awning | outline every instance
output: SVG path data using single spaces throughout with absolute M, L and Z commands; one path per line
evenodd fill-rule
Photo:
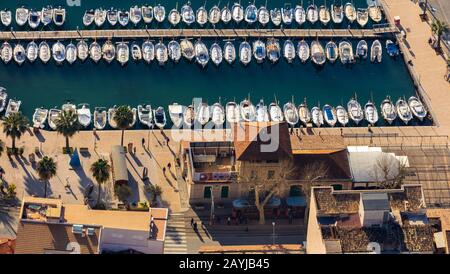
M 250 206 L 249 202 L 245 199 L 239 198 L 240 199 L 233 200 L 233 202 L 232 203 L 234 208 L 241 209 L 245 208 Z
M 288 197 L 286 201 L 288 206 L 297 207 L 305 207 L 306 205 L 306 197 L 304 196 L 291 196 L 293 197 Z
M 111 150 L 111 158 L 113 173 L 113 178 L 115 183 L 128 183 L 128 172 L 126 162 L 124 149 L 123 147 L 118 145 L 119 146 L 113 146 Z

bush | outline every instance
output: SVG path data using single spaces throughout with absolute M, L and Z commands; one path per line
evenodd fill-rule
M 152 200 L 155 201 L 159 195 L 160 196 L 161 196 L 163 191 L 162 190 L 160 186 L 156 185 L 146 185 L 144 190 L 152 196 Z
M 16 191 L 16 186 L 13 184 L 9 184 L 7 188 L 7 195 L 6 195 L 8 199 L 14 199 L 16 198 L 16 194 L 15 189 Z
M 123 185 L 117 184 L 114 189 L 115 193 L 115 194 L 121 202 L 127 203 L 128 198 L 132 195 L 132 191 L 130 187 L 126 185 Z

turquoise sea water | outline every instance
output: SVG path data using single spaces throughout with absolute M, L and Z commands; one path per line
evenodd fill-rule
M 394 101 L 400 96 L 409 97 L 415 93 L 412 81 L 402 58 L 391 59 L 384 52 L 382 64 L 372 64 L 368 59 L 350 66 L 344 66 L 339 61 L 334 64 L 327 64 L 320 69 L 309 62 L 302 65 L 298 59 L 294 64 L 287 64 L 284 59 L 273 65 L 266 62 L 260 66 L 254 62 L 245 68 L 238 62 L 231 66 L 224 62 L 218 67 L 210 63 L 204 70 L 196 64 L 182 60 L 177 65 L 169 62 L 163 67 L 154 64 L 136 63 L 131 62 L 123 68 L 116 61 L 109 65 L 104 62 L 95 65 L 90 59 L 83 63 L 77 62 L 72 65 L 57 66 L 51 61 L 46 66 L 37 61 L 33 64 L 26 63 L 21 68 L 13 62 L 7 65 L 0 62 L 0 86 L 6 87 L 10 96 L 22 100 L 21 110 L 30 117 L 36 107 L 43 106 L 49 108 L 60 105 L 68 100 L 76 103 L 89 103 L 92 109 L 96 106 L 110 107 L 114 105 L 127 104 L 134 106 L 148 102 L 155 107 L 159 105 L 166 107 L 171 103 L 190 104 L 193 97 L 201 97 L 212 105 L 220 97 L 223 104 L 235 98 L 238 102 L 249 94 L 255 104 L 263 97 L 268 105 L 276 96 L 282 105 L 293 97 L 298 105 L 306 96 L 309 106 L 329 104 L 333 105 L 346 104 L 349 98 L 357 93 L 359 102 L 363 105 L 371 98 L 379 105 L 386 95 L 390 95 Z M 38 9 L 46 5 L 66 6 L 68 15 L 63 29 L 82 28 L 82 15 L 86 9 L 101 7 L 129 8 L 131 5 L 149 3 L 154 5 L 154 0 L 111 0 L 81 0 L 81 7 L 68 7 L 65 0 L 54 1 L 46 0 L 23 1 L 3 0 L 0 7 L 12 9 L 22 5 Z M 166 6 L 166 13 L 176 5 L 176 1 L 156 1 Z M 282 6 L 284 1 L 268 1 L 268 7 Z M 354 1 L 356 6 L 366 6 L 366 0 Z M 204 1 L 192 1 L 194 8 L 203 5 Z M 206 5 L 210 7 L 218 2 L 209 0 Z M 255 2 L 258 7 L 266 2 L 260 0 Z M 303 1 L 304 8 L 308 5 L 309 1 Z M 324 1 L 314 1 L 318 6 Z M 323 46 L 329 40 L 321 40 Z M 220 1 L 222 6 L 229 1 Z M 330 5 L 334 2 L 329 0 L 326 5 Z M 207 45 L 215 42 L 206 40 Z M 178 7 L 185 3 L 178 1 Z M 358 41 L 352 41 L 355 48 Z M 298 1 L 290 1 L 293 6 Z M 347 27 L 346 23 L 339 27 Z M 336 43 L 341 39 L 335 38 Z M 241 2 L 246 5 L 246 1 Z

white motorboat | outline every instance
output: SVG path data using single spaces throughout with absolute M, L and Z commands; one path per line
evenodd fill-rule
M 173 40 L 169 42 L 168 47 L 168 53 L 169 57 L 173 62 L 178 63 L 181 58 L 182 54 L 181 51 L 181 47 L 179 43 L 175 40 Z
M 139 45 L 135 42 L 134 41 L 131 45 L 131 56 L 133 60 L 133 61 L 137 62 L 141 60 L 142 60 L 142 51 Z
M 312 4 L 307 8 L 307 18 L 309 22 L 313 24 L 317 22 L 319 19 L 319 14 L 317 6 L 314 3 L 314 0 Z
M 244 10 L 241 4 L 236 2 L 235 2 L 232 7 L 231 10 L 232 15 L 232 19 L 234 20 L 236 24 L 239 24 L 244 18 Z
M 366 41 L 364 40 L 360 40 L 357 45 L 356 50 L 356 57 L 364 59 L 366 59 L 368 54 L 368 45 Z
M 155 49 L 154 45 L 151 41 L 147 40 L 142 44 L 142 52 L 144 61 L 148 62 L 146 63 L 151 63 L 155 58 Z
M 382 59 L 382 46 L 379 40 L 375 40 L 372 44 L 371 48 L 370 57 L 372 62 L 376 62 L 381 63 Z
M 368 12 L 370 17 L 375 23 L 379 23 L 382 19 L 382 13 L 380 7 L 375 3 L 371 3 L 368 7 Z
M 17 8 L 16 11 L 15 17 L 16 23 L 18 26 L 23 26 L 27 23 L 28 19 L 29 11 L 26 7 L 19 7 L 21 8 Z
M 252 24 L 256 22 L 258 18 L 257 13 L 257 9 L 255 5 L 253 4 L 249 4 L 245 10 L 244 19 L 248 24 Z
M 294 19 L 294 12 L 290 5 L 285 5 L 282 9 L 281 7 L 282 21 L 285 25 L 290 25 Z
M 176 103 L 175 103 L 168 106 L 169 116 L 175 128 L 181 128 L 181 127 L 183 123 L 183 106 Z
M 223 56 L 226 62 L 230 64 L 231 64 L 235 61 L 236 57 L 236 50 L 234 45 L 231 41 L 227 41 L 224 45 Z
M 89 26 L 94 22 L 95 16 L 95 11 L 92 9 L 88 10 L 86 10 L 83 16 L 83 22 L 84 26 L 88 27 Z
M 165 44 L 161 41 L 155 45 L 155 52 L 156 58 L 160 66 L 162 66 L 167 62 L 168 58 L 168 50 Z
M 195 55 L 197 63 L 201 65 L 203 68 L 207 65 L 210 58 L 208 50 L 205 44 L 199 39 L 195 44 L 194 47 L 195 51 Z
M 180 13 L 177 8 L 175 8 L 171 10 L 168 15 L 168 19 L 169 23 L 173 26 L 177 26 L 180 22 L 181 21 L 181 17 Z
M 220 44 L 215 43 L 211 45 L 210 51 L 211 61 L 217 66 L 219 66 L 223 59 L 223 55 L 222 48 L 218 45 Z
M 54 14 L 54 11 L 52 7 L 50 6 L 46 6 L 48 7 L 43 7 L 40 14 L 41 18 L 40 20 L 44 26 L 46 26 L 52 23 Z
M 256 120 L 256 110 L 253 104 L 247 99 L 243 99 L 245 100 L 241 101 L 240 106 L 241 119 L 246 122 L 252 122 Z
M 180 41 L 181 52 L 184 58 L 185 58 L 189 61 L 192 61 L 195 56 L 195 51 L 193 43 L 188 39 L 184 39 Z
M 365 118 L 371 125 L 375 125 L 378 120 L 378 112 L 376 106 L 369 100 L 366 104 L 364 108 Z
M 92 118 L 90 109 L 89 105 L 85 103 L 86 104 L 80 104 L 78 107 L 77 111 L 78 121 L 80 125 L 86 128 L 89 127 Z
M 228 102 L 226 105 L 226 118 L 228 123 L 238 123 L 240 120 L 240 111 L 239 107 L 236 102 Z
M 198 107 L 196 113 L 196 121 L 202 126 L 206 125 L 209 121 L 211 117 L 210 110 L 210 109 L 207 103 L 201 103 Z
M 265 102 L 261 99 L 259 103 L 256 106 L 256 121 L 259 122 L 268 122 L 269 120 L 269 115 L 267 107 L 264 103 Z
M 339 44 L 339 53 L 342 64 L 349 64 L 354 63 L 355 59 L 354 58 L 353 49 L 351 43 L 347 41 L 341 41 Z
M 72 43 L 69 43 L 66 47 L 66 60 L 69 64 L 73 64 L 77 59 L 77 50 L 76 46 Z
M 213 26 L 219 23 L 221 19 L 221 13 L 220 8 L 216 5 L 215 5 L 210 9 L 208 19 L 209 23 L 213 25 Z
M 154 17 L 153 7 L 149 5 L 144 5 L 140 8 L 142 9 L 142 14 L 143 20 L 145 24 L 150 24 L 152 21 Z
M 318 40 L 314 40 L 311 44 L 311 58 L 314 63 L 318 65 L 323 65 L 326 61 L 326 57 L 325 52 L 321 44 Z M 342 59 L 342 54 L 341 56 L 341 61 Z
M 306 102 L 306 98 L 305 101 L 305 102 L 299 105 L 298 110 L 299 118 L 300 122 L 302 122 L 306 127 L 311 121 L 311 113 L 307 106 Z
M 283 55 L 285 59 L 286 59 L 288 63 L 292 63 L 295 60 L 296 56 L 296 50 L 293 42 L 289 39 L 285 41 L 283 47 Z
M 66 12 L 65 8 L 59 7 L 57 8 L 55 8 L 53 12 L 53 21 L 55 25 L 59 27 L 63 25 L 65 23 L 66 17 Z
M 273 38 L 269 38 L 266 45 L 266 51 L 268 60 L 272 63 L 276 63 L 279 59 L 281 55 L 281 50 L 280 45 L 277 39 Z
M 202 6 L 197 10 L 196 14 L 196 18 L 197 22 L 200 26 L 204 26 L 208 21 L 208 13 L 205 7 L 206 6 Z
M 189 26 L 193 23 L 195 22 L 195 14 L 191 6 L 191 4 L 189 1 L 184 5 L 182 6 L 181 10 L 181 14 L 182 20 L 185 24 Z
M 137 109 L 139 122 L 149 128 L 153 128 L 154 126 L 153 116 L 153 112 L 151 107 L 152 106 L 148 104 L 146 105 L 138 105 Z M 169 112 L 170 110 L 170 105 L 169 107 Z
M 405 124 L 408 124 L 411 119 L 412 121 L 413 116 L 410 108 L 405 100 L 401 98 L 399 98 L 396 103 L 396 107 L 398 116 Z
M 184 125 L 188 128 L 191 128 L 195 121 L 195 111 L 193 106 L 191 104 L 184 109 L 183 118 Z
M 344 16 L 344 9 L 342 5 L 331 4 L 331 17 L 334 23 L 337 24 L 341 24 L 343 20 Z
M 221 127 L 222 127 L 225 121 L 225 112 L 223 106 L 218 102 L 214 104 L 213 104 L 211 108 L 211 119 L 215 126 L 220 128 Z
M 10 115 L 14 113 L 18 113 L 20 109 L 21 103 L 21 101 L 19 100 L 11 99 L 10 98 L 6 109 L 5 116 L 6 118 L 10 116 Z
M 294 11 L 294 16 L 295 20 L 299 26 L 300 26 L 306 22 L 306 12 L 303 7 L 302 5 L 297 5 Z
M 241 43 L 239 49 L 239 57 L 240 61 L 244 66 L 248 65 L 251 61 L 252 57 L 252 52 L 250 44 L 246 41 L 245 41 Z
M 314 125 L 315 125 L 318 127 L 322 126 L 324 124 L 324 120 L 323 113 L 320 109 L 320 108 L 316 106 L 311 109 L 311 119 Z
M 270 21 L 270 15 L 269 11 L 266 6 L 261 6 L 258 10 L 258 21 L 262 26 L 266 26 Z
M 310 57 L 310 48 L 308 44 L 305 40 L 300 40 L 302 41 L 299 41 L 297 48 L 298 55 L 300 59 L 303 63 L 307 62 Z
M 383 100 L 380 107 L 382 116 L 383 116 L 384 120 L 388 122 L 390 124 L 392 124 L 397 117 L 397 113 L 396 109 L 389 96 L 387 98 Z
M 111 40 L 108 40 L 103 44 L 102 49 L 102 53 L 103 59 L 108 62 L 106 63 L 111 63 L 116 57 L 116 49 L 114 45 Z
M 129 11 L 119 10 L 118 13 L 118 21 L 120 25 L 124 27 L 127 26 L 130 20 Z
M 77 49 L 78 59 L 80 59 L 83 63 L 89 56 L 89 47 L 87 43 L 86 43 L 84 39 L 81 39 L 77 44 Z
M 353 121 L 357 126 L 364 118 L 364 114 L 362 108 L 360 104 L 357 100 L 352 98 L 348 103 L 347 106 L 347 108 L 349 116 Z
M 357 10 L 357 20 L 358 24 L 362 27 L 366 27 L 365 26 L 368 22 L 369 18 L 368 11 L 367 9 L 359 8 Z
M 258 63 L 262 63 L 266 57 L 266 46 L 264 42 L 261 40 L 259 39 L 253 42 L 253 54 Z
M 275 26 L 279 26 L 282 22 L 282 14 L 280 9 L 276 8 L 270 10 L 270 17 L 273 25 Z
M 228 5 L 224 7 L 221 11 L 221 19 L 224 24 L 228 24 L 232 19 L 232 15 L 231 11 L 228 6 Z
M 13 57 L 13 50 L 11 46 L 8 42 L 5 41 L 2 45 L 1 48 L 1 58 L 4 63 L 7 64 L 10 62 Z
M 48 114 L 48 109 L 42 108 L 36 108 L 32 118 L 33 126 L 34 128 L 43 129 L 47 120 Z
M 99 27 L 103 26 L 103 25 L 107 19 L 107 11 L 102 9 L 103 8 L 98 8 L 95 10 L 94 17 L 94 21 L 97 27 Z
M 129 60 L 129 57 L 130 53 L 128 44 L 124 42 L 119 42 L 116 47 L 116 56 L 119 63 L 123 66 L 127 64 Z
M 49 126 L 52 130 L 56 130 L 57 127 L 56 122 L 59 118 L 60 117 L 60 113 L 62 113 L 63 112 L 59 109 L 53 108 L 52 110 L 51 108 L 48 114 L 48 119 L 47 119 Z
M 155 6 L 154 6 L 153 10 L 154 14 L 154 17 L 156 21 L 160 23 L 164 21 L 166 16 L 166 14 L 165 7 L 159 4 Z
M 63 63 L 66 58 L 66 49 L 64 45 L 60 42 L 59 41 L 52 45 L 52 56 L 58 65 Z
M 339 106 L 336 107 L 336 112 L 337 120 L 341 125 L 345 127 L 348 124 L 349 120 L 349 116 L 347 111 L 344 107 L 339 105 Z
M 93 117 L 93 121 L 94 127 L 98 130 L 103 130 L 105 127 L 107 123 L 107 113 L 106 108 L 102 107 L 96 107 L 94 111 Z
M 416 117 L 421 121 L 423 121 L 427 115 L 427 111 L 424 105 L 417 97 L 413 96 L 411 96 L 408 100 L 408 104 L 412 113 Z
M 113 8 L 111 8 L 107 11 L 107 15 L 106 15 L 108 23 L 112 26 L 115 26 L 118 22 L 119 18 L 118 17 L 118 11 Z
M 323 117 L 325 121 L 329 126 L 334 127 L 337 121 L 337 114 L 336 109 L 329 105 L 330 104 L 325 104 L 322 109 L 323 115 Z
M 28 21 L 28 25 L 29 25 L 31 29 L 35 29 L 40 25 L 41 21 L 41 11 L 36 11 L 38 10 L 31 9 L 29 13 Z
M 39 57 L 41 61 L 45 64 L 50 60 L 52 55 L 51 52 L 50 48 L 47 42 L 43 41 L 39 44 Z
M 4 111 L 6 106 L 7 100 L 8 95 L 5 88 L 4 87 L 0 87 L 0 112 L 3 112 Z
M 20 44 L 16 44 L 13 50 L 13 57 L 15 61 L 19 66 L 21 65 L 25 62 L 26 58 L 26 52 L 24 47 Z
M 347 19 L 350 23 L 353 23 L 357 18 L 357 13 L 354 5 L 352 5 L 354 4 L 349 2 L 345 4 L 344 9 L 345 15 Z
M 130 20 L 136 27 L 137 23 L 138 25 L 142 19 L 142 8 L 136 5 L 132 7 L 131 7 L 129 12 Z
M 283 108 L 284 114 L 286 121 L 290 126 L 294 127 L 299 121 L 299 117 L 298 112 L 296 106 L 291 102 L 289 102 L 285 104 Z
M 28 60 L 32 63 L 37 60 L 37 59 L 39 56 L 39 48 L 37 44 L 33 41 L 29 42 L 26 49 L 26 55 Z
M 96 63 L 102 58 L 102 50 L 100 45 L 95 41 L 90 44 L 89 51 L 90 58 Z
M 118 128 L 118 125 L 116 121 L 115 120 L 115 116 L 117 111 L 117 107 L 115 106 L 108 109 L 108 123 L 111 128 L 116 129 Z
M 269 110 L 270 120 L 273 122 L 281 122 L 285 119 L 284 118 L 283 112 L 281 108 L 278 104 L 277 102 L 272 102 L 269 106 Z
M 335 42 L 331 41 L 329 41 L 326 45 L 325 49 L 327 58 L 331 63 L 333 63 L 338 59 L 339 55 L 339 51 L 338 47 Z
M 1 11 L 0 12 L 0 20 L 4 27 L 9 27 L 12 21 L 12 14 L 10 10 L 5 9 Z
M 319 7 L 319 19 L 323 25 L 327 25 L 330 22 L 331 18 L 330 12 L 327 6 L 325 5 L 323 5 Z

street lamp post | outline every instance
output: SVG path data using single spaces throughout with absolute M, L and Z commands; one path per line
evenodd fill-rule
M 273 231 L 272 236 L 272 241 L 273 239 L 272 244 L 275 245 L 275 222 L 272 222 Z
M 214 189 L 215 188 L 211 187 L 211 202 L 210 219 L 210 223 L 209 221 L 210 227 L 213 223 L 214 213 L 214 206 L 215 208 L 214 201 L 214 191 L 213 191 Z

